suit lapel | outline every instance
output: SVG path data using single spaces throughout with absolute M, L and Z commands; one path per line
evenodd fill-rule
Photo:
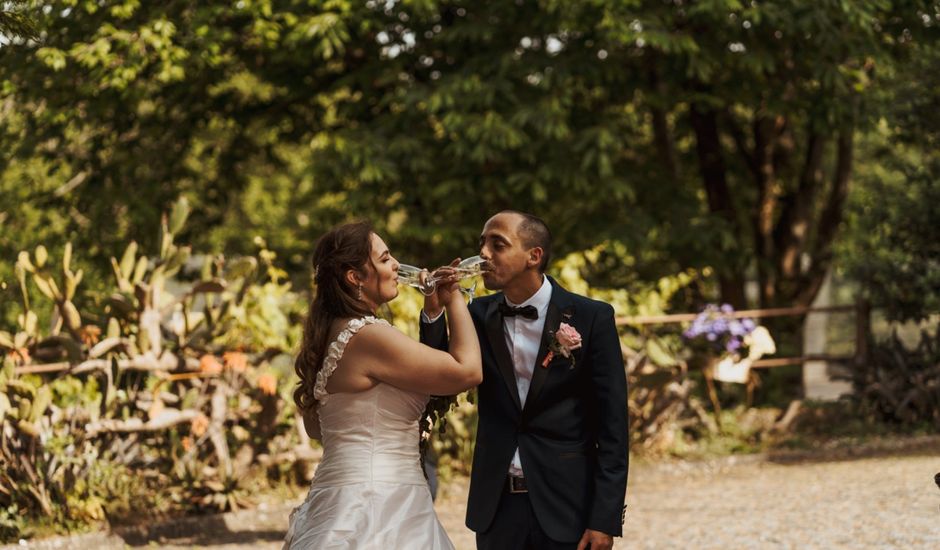
M 509 390 L 511 396 L 518 409 L 522 409 L 514 372 L 511 355 L 506 344 L 502 318 L 498 311 L 498 304 L 502 298 L 500 297 L 491 301 L 486 314 L 486 326 L 487 336 L 495 357 L 498 369 Z
M 526 406 L 524 410 L 530 408 L 532 402 L 536 401 L 548 375 L 549 369 L 542 366 L 549 350 L 549 346 L 554 333 L 557 329 L 561 321 L 561 310 L 556 302 L 555 297 L 559 288 L 556 286 L 553 290 L 552 300 L 549 303 L 543 328 L 539 350 L 536 357 L 532 379 L 526 400 Z

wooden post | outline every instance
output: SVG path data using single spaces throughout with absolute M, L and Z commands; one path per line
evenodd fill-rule
M 720 402 L 717 393 L 716 386 L 714 382 L 714 369 L 718 359 L 710 359 L 703 369 L 703 376 L 706 383 L 707 393 L 712 404 L 715 421 L 719 432 L 722 432 L 721 409 Z
M 871 318 L 870 320 L 871 310 L 870 303 L 863 298 L 858 298 L 856 302 L 856 344 L 854 362 L 855 367 L 859 368 L 863 367 L 867 364 L 869 352 L 868 347 L 868 343 L 871 327 Z

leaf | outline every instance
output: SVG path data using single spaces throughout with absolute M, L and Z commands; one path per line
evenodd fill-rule
M 29 422 L 34 423 L 38 422 L 52 402 L 52 395 L 50 387 L 47 385 L 42 385 L 36 393 L 36 396 L 31 408 L 28 420 Z
M 107 337 L 96 344 L 89 352 L 89 358 L 93 359 L 101 356 L 111 351 L 115 348 L 122 345 L 124 341 L 119 337 Z
M 206 293 L 223 293 L 227 286 L 224 280 L 213 280 L 211 281 L 200 281 L 194 286 L 190 292 L 191 294 Z
M 252 273 L 257 267 L 257 261 L 254 257 L 246 256 L 237 259 L 230 264 L 224 275 L 228 281 L 233 281 L 237 279 L 246 277 Z
M 67 242 L 64 249 L 63 256 L 63 269 L 66 274 L 70 271 L 70 264 L 72 253 L 72 242 Z
M 17 426 L 20 431 L 33 438 L 38 438 L 40 434 L 39 428 L 33 423 L 29 422 L 25 420 L 20 420 L 17 422 Z
M 8 411 L 12 409 L 12 406 L 9 399 L 6 394 L 0 392 L 0 424 L 2 424 Z
M 64 334 L 51 336 L 44 341 L 46 343 L 54 343 L 60 345 L 67 353 L 69 362 L 76 365 L 82 361 L 84 354 L 81 343 Z
M 653 339 L 649 339 L 646 343 L 646 352 L 652 362 L 658 366 L 663 367 L 669 367 L 677 365 L 678 363 L 677 359 L 671 354 L 667 352 L 657 340 Z
M 125 250 L 119 265 L 119 271 L 118 276 L 125 279 L 130 278 L 135 261 L 138 247 L 136 241 L 131 241 Z
M 13 335 L 8 332 L 4 331 L 0 331 L 0 346 L 11 349 L 15 348 L 13 340 Z
M 169 227 L 169 232 L 173 234 L 178 234 L 183 228 L 191 210 L 188 200 L 184 197 L 180 197 L 174 205 L 170 214 Z
M 169 275 L 173 275 L 184 265 L 191 255 L 191 247 L 178 247 L 170 257 L 166 264 L 166 273 Z
M 32 273 L 36 271 L 35 267 L 30 260 L 30 254 L 26 251 L 21 251 L 18 255 L 17 266 L 19 266 L 24 270 Z
M 131 284 L 135 285 L 139 283 L 143 280 L 146 270 L 148 266 L 148 258 L 145 256 L 141 256 L 138 260 L 134 269 L 133 274 L 130 279 Z
M 40 292 L 48 298 L 54 300 L 58 300 L 58 289 L 53 279 L 47 275 L 40 273 L 36 273 L 33 280 Z
M 66 292 L 65 296 L 66 300 L 70 300 L 74 297 L 78 285 L 81 281 L 83 276 L 83 271 L 81 269 L 73 275 L 69 273 L 65 273 L 65 288 Z
M 26 333 L 32 335 L 36 334 L 38 319 L 37 315 L 33 311 L 28 311 L 24 314 L 17 315 L 17 323 Z
M 44 245 L 37 245 L 35 252 L 35 263 L 36 267 L 40 269 L 44 267 L 48 258 L 48 252 Z
M 130 318 L 135 311 L 133 306 L 124 295 L 115 293 L 108 298 L 107 303 L 112 312 L 123 318 Z
M 112 317 L 108 319 L 107 334 L 108 339 L 116 338 L 120 338 L 121 334 L 120 324 L 116 318 Z
M 17 349 L 25 347 L 29 339 L 29 334 L 25 332 L 17 332 L 14 337 L 14 348 Z
M 75 330 L 81 329 L 82 321 L 81 316 L 75 305 L 70 300 L 66 300 L 63 304 L 63 314 L 70 329 Z

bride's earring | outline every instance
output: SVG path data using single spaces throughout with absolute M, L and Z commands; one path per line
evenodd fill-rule
M 362 300 L 362 283 L 359 283 L 358 285 L 357 300 Z

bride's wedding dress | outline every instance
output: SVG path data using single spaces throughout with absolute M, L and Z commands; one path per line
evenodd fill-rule
M 319 403 L 319 414 L 324 452 L 305 502 L 291 513 L 285 549 L 450 549 L 454 548 L 435 514 L 429 489 L 421 469 L 418 448 L 418 421 L 429 399 L 429 395 L 410 392 L 382 383 L 364 392 L 328 394 L 325 389 L 328 378 L 335 370 L 347 343 L 360 328 L 369 324 L 386 322 L 372 317 L 351 320 L 330 345 L 313 391 Z

